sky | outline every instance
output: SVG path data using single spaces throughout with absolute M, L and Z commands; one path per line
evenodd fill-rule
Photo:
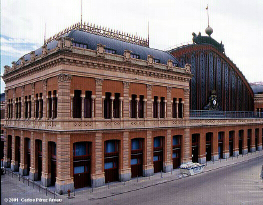
M 83 21 L 121 31 L 147 38 L 148 34 L 148 21 L 149 23 L 150 47 L 163 50 L 174 48 L 183 44 L 192 42 L 192 32 L 200 33 L 205 36 L 205 29 L 208 25 L 206 8 L 208 3 L 209 18 L 210 24 L 214 31 L 212 37 L 219 42 L 223 43 L 225 47 L 225 53 L 237 66 L 241 71 L 249 82 L 256 82 L 263 81 L 263 50 L 263 0 L 180 0 L 101 0 L 82 0 L 82 15 Z M 44 41 L 44 34 L 48 38 L 81 20 L 81 0 L 1 0 L 1 29 L 0 33 L 1 43 L 1 75 L 3 75 L 5 65 L 11 66 L 12 61 L 16 61 L 25 54 L 42 46 Z M 1 93 L 4 92 L 4 83 L 1 78 Z

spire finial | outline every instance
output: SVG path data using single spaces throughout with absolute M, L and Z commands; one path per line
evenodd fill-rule
M 208 3 L 206 9 L 207 10 L 208 24 L 208 26 L 205 30 L 206 34 L 209 35 L 209 38 L 213 32 L 213 30 L 209 25 L 209 18 L 208 7 Z

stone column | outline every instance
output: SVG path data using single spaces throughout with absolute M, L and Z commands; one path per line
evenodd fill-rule
M 149 119 L 153 118 L 153 113 L 152 108 L 153 110 L 152 94 L 152 85 L 147 85 L 147 118 L 151 118 Z
M 110 107 L 111 111 L 111 119 L 114 119 L 114 101 L 115 97 L 111 96 L 110 98 L 111 102 L 110 101 L 111 105 L 111 109 Z
M 255 128 L 252 128 L 251 131 L 251 152 L 255 152 L 256 151 L 255 142 Z
M 25 117 L 25 111 L 24 113 L 25 107 L 24 109 L 25 104 L 25 100 L 24 93 L 25 87 L 23 84 L 21 91 L 22 89 L 21 96 L 21 113 L 20 111 L 21 115 L 21 119 L 24 119 Z
M 46 134 L 47 133 L 43 133 L 42 148 L 42 166 L 41 181 L 42 185 L 46 187 L 50 185 L 51 183 L 51 175 L 49 174 L 48 167 L 49 160 L 48 145 L 48 140 Z M 70 167 L 66 168 L 69 169 L 70 169 Z
M 103 162 L 104 158 L 103 153 L 103 148 L 102 133 L 96 132 L 95 141 L 95 143 L 92 143 L 93 148 L 91 149 L 95 151 L 92 152 L 97 154 L 92 155 L 92 160 L 94 161 L 91 176 L 91 183 L 92 187 L 97 187 L 101 186 L 105 184 L 105 178 L 103 170 Z
M 157 110 L 158 108 L 157 118 L 160 119 L 160 99 L 158 99 L 157 102 Z
M 27 174 L 27 171 L 25 165 L 25 145 L 24 143 L 25 139 L 24 141 L 23 131 L 21 131 L 20 142 L 20 161 L 19 174 L 22 175 L 22 176 Z
M 123 118 L 123 97 L 120 97 L 120 109 L 119 107 L 120 113 L 120 118 Z
M 129 112 L 130 103 L 129 98 L 129 91 L 130 83 L 128 82 L 123 82 L 124 88 L 123 104 L 123 117 L 127 119 L 128 118 L 130 117 Z
M 166 103 L 167 101 L 166 108 L 166 116 L 168 119 L 172 118 L 172 99 L 171 97 L 172 87 L 167 87 L 167 99 Z
M 18 164 L 16 160 L 17 160 L 16 157 L 16 152 L 17 152 L 16 148 L 15 144 L 16 146 L 16 139 L 15 134 L 13 129 L 12 131 L 12 155 L 11 166 L 11 170 L 14 171 L 18 171 Z
M 73 118 L 73 104 L 74 94 L 70 94 L 71 106 L 71 118 Z
M 164 118 L 167 118 L 167 100 L 164 100 Z
M 258 151 L 261 151 L 263 146 L 262 137 L 262 128 L 259 128 L 259 132 L 258 135 L 259 133 L 258 140 Z
M 178 109 L 179 101 L 176 100 L 175 102 L 176 108 L 176 118 L 180 117 L 179 116 Z
M 84 119 L 84 105 L 85 95 L 83 94 L 81 94 L 81 118 Z
M 120 171 L 120 175 L 119 177 L 120 181 L 129 181 L 131 178 L 131 171 L 129 158 L 130 152 L 129 137 L 129 133 L 130 132 L 126 131 L 122 133 L 124 134 L 123 135 L 122 156 L 122 167 Z
M 68 74 L 60 74 L 57 76 L 58 80 L 58 90 L 57 95 L 58 93 L 57 102 L 57 118 L 60 119 L 69 119 L 70 115 L 70 87 L 72 76 Z
M 104 111 L 103 113 L 103 109 L 104 105 L 103 107 L 102 96 L 102 91 L 103 79 L 95 79 L 96 85 L 96 95 L 95 104 L 96 102 L 95 117 L 97 119 L 102 119 L 103 117 Z
M 224 159 L 229 158 L 229 132 L 227 129 L 224 134 L 223 141 L 223 157 Z
M 47 79 L 43 80 L 43 92 L 42 96 L 43 102 L 42 100 L 43 104 L 43 112 L 42 110 L 43 116 L 42 115 L 43 120 L 46 120 L 48 116 L 47 115 L 47 104 L 48 106 L 47 99 Z
M 70 164 L 71 166 L 70 157 L 70 152 L 71 154 L 70 145 L 70 134 L 58 134 L 57 137 L 57 145 L 56 160 L 57 166 L 56 181 L 55 185 L 56 191 L 57 193 L 61 193 L 61 192 L 65 194 L 69 190 L 72 192 L 74 189 L 74 184 L 73 177 L 71 177 L 70 172 Z
M 234 130 L 233 143 L 233 157 L 235 157 L 239 155 L 239 130 L 237 129 Z
M 139 113 L 138 110 L 139 112 L 138 108 L 138 104 L 140 99 L 138 98 L 136 98 L 136 116 L 137 120 L 139 117 Z
M 173 169 L 172 152 L 172 141 L 171 130 L 169 130 L 171 129 L 167 130 L 167 135 L 165 139 L 166 143 L 165 144 L 165 155 L 164 168 L 164 172 L 169 172 Z
M 3 158 L 4 162 L 4 166 L 5 168 L 10 167 L 9 159 L 10 160 L 9 158 L 8 160 L 8 140 L 7 131 L 8 130 L 4 129 L 4 149 L 3 147 L 4 151 L 4 160 Z M 5 96 L 7 96 L 6 94 Z
M 30 167 L 29 178 L 34 181 L 38 179 L 38 173 L 36 171 L 36 156 L 35 145 L 35 141 L 34 132 L 31 132 L 30 145 Z M 43 154 L 42 159 L 43 162 L 45 157 L 45 156 Z
M 145 149 L 143 151 L 146 155 L 146 162 L 143 166 L 143 176 L 152 176 L 154 174 L 153 157 L 153 146 L 152 131 L 148 130 L 147 131 L 147 136 L 145 142 Z
M 144 105 L 144 111 L 143 115 L 144 113 L 144 118 L 147 118 L 147 109 L 146 105 L 147 103 L 147 99 L 143 99 Z
M 198 163 L 202 164 L 206 163 L 206 133 L 202 134 L 203 133 L 200 133 L 199 148 L 198 146 L 199 150 L 198 159 Z
M 95 102 L 96 96 L 94 95 L 91 96 L 92 101 L 91 108 L 92 115 L 92 119 L 94 119 L 95 115 Z
M 31 96 L 31 118 L 35 119 L 35 114 L 34 116 L 35 110 L 35 105 L 34 101 L 35 97 L 35 84 L 33 83 L 31 83 L 31 87 L 32 91 Z

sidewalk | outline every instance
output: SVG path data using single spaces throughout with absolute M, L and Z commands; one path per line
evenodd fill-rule
M 145 177 L 133 178 L 132 180 L 125 182 L 117 182 L 106 184 L 105 186 L 92 189 L 93 188 L 85 188 L 76 190 L 75 194 L 75 198 L 71 199 L 72 203 L 86 201 L 87 199 L 92 200 L 101 199 L 122 194 L 131 192 L 147 188 L 152 186 L 182 179 L 188 176 L 180 174 L 180 169 L 176 169 L 171 172 L 167 173 L 157 173 L 150 177 Z M 202 174 L 208 172 L 219 169 L 225 167 L 230 166 L 244 162 L 245 162 L 251 159 L 263 156 L 263 151 L 256 151 L 258 152 L 250 153 L 247 155 L 235 157 L 233 158 L 223 159 L 213 162 L 212 161 L 208 162 Z

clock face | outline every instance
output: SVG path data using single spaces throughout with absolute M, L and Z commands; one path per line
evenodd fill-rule
M 213 105 L 216 105 L 217 101 L 216 103 L 216 100 L 213 100 Z

